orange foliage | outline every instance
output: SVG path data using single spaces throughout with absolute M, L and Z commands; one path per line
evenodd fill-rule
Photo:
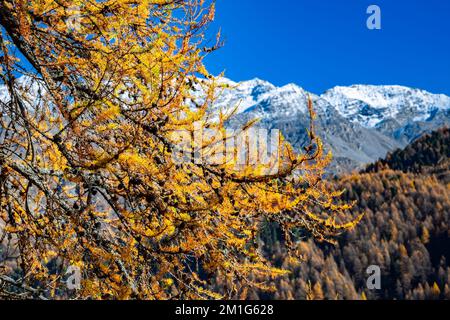
M 334 235 L 353 226 L 356 221 L 340 226 L 333 219 L 350 207 L 337 202 L 340 193 L 330 193 L 320 178 L 331 157 L 323 154 L 322 144 L 311 127 L 311 143 L 306 152 L 298 154 L 280 137 L 279 156 L 264 167 L 247 163 L 238 168 L 233 157 L 219 165 L 190 161 L 175 163 L 173 155 L 177 147 L 173 134 L 179 131 L 195 134 L 194 124 L 200 121 L 219 132 L 225 132 L 225 122 L 233 114 L 221 115 L 218 122 L 208 113 L 221 86 L 205 69 L 202 58 L 220 46 L 220 40 L 212 47 L 204 47 L 204 29 L 214 17 L 214 6 L 204 6 L 201 0 L 152 0 L 60 1 L 42 0 L 22 1 L 16 7 L 11 0 L 0 0 L 1 40 L 1 81 L 8 89 L 8 101 L 1 102 L 0 143 L 1 184 L 0 235 L 15 258 L 8 262 L 0 261 L 0 275 L 13 271 L 18 277 L 9 279 L 10 286 L 21 282 L 18 290 L 30 295 L 51 298 L 56 292 L 67 297 L 100 299 L 105 297 L 150 299 L 189 298 L 228 298 L 237 292 L 237 287 L 265 285 L 252 282 L 250 275 L 256 273 L 274 277 L 285 272 L 271 267 L 257 249 L 258 225 L 265 220 L 276 221 L 283 229 L 293 257 L 298 253 L 290 235 L 297 228 L 307 229 L 319 239 L 331 241 Z M 207 290 L 207 275 L 219 272 L 236 281 L 232 282 L 228 296 L 223 297 Z M 75 292 L 67 290 L 63 281 L 64 271 L 70 264 L 80 268 L 82 277 L 81 289 Z M 186 147 L 193 153 L 207 149 L 218 142 L 213 139 Z M 201 99 L 194 94 L 197 89 L 204 93 Z M 274 173 L 266 173 L 275 166 L 281 168 Z M 32 67 L 24 68 L 25 59 Z

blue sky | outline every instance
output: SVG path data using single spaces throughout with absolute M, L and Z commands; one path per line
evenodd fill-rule
M 293 82 L 314 93 L 321 93 L 327 89 L 339 85 L 364 84 L 396 84 L 421 88 L 436 93 L 444 93 L 450 95 L 450 0 L 261 0 L 217 0 L 216 19 L 210 29 L 211 33 L 221 27 L 223 37 L 226 42 L 224 47 L 206 58 L 207 68 L 215 74 L 225 70 L 226 76 L 236 81 L 240 81 L 257 77 L 267 80 L 277 85 L 282 85 Z M 381 8 L 382 30 L 368 30 L 365 22 L 369 16 L 366 11 L 370 4 L 376 4 Z

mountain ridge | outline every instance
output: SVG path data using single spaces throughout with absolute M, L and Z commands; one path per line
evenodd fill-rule
M 237 106 L 237 114 L 226 124 L 232 127 L 239 126 L 254 118 L 260 118 L 259 126 L 269 129 L 280 129 L 287 139 L 297 150 L 301 150 L 307 139 L 306 130 L 309 126 L 308 99 L 312 99 L 317 116 L 316 124 L 317 132 L 324 142 L 326 149 L 333 152 L 334 158 L 329 171 L 338 174 L 360 169 L 365 165 L 384 157 L 388 152 L 404 147 L 424 133 L 450 125 L 450 97 L 443 94 L 434 94 L 424 90 L 396 85 L 368 85 L 336 86 L 319 95 L 307 91 L 293 82 L 282 86 L 276 86 L 267 81 L 257 78 L 241 82 L 235 82 L 226 78 L 218 78 L 219 87 L 216 100 L 210 112 L 214 114 L 220 109 L 228 111 Z M 0 85 L 0 100 L 4 101 L 8 99 L 4 86 Z M 197 88 L 195 95 L 196 99 L 202 99 L 201 88 Z M 27 79 L 20 79 L 22 85 L 27 86 Z M 37 88 L 29 89 L 28 92 L 38 92 Z
M 422 134 L 450 124 L 450 97 L 443 94 L 434 94 L 424 90 L 397 85 L 368 85 L 336 86 L 319 95 L 314 94 L 293 83 L 279 87 L 258 78 L 238 83 L 222 77 L 218 82 L 225 85 L 218 96 L 215 108 L 230 109 L 238 105 L 237 115 L 230 121 L 229 125 L 235 127 L 253 118 L 260 118 L 260 126 L 270 129 L 280 129 L 289 141 L 297 148 L 301 148 L 306 139 L 306 130 L 308 124 L 307 99 L 312 99 L 317 116 L 316 125 L 318 134 L 335 157 L 330 170 L 336 174 L 361 168 L 366 164 L 382 158 L 389 152 L 404 147 Z

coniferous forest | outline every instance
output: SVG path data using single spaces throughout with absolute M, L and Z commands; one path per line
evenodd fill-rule
M 267 225 L 262 237 L 267 256 L 279 265 L 293 272 L 273 282 L 276 289 L 273 294 L 255 291 L 250 294 L 254 298 L 302 299 L 450 299 L 450 236 L 449 223 L 450 203 L 449 188 L 450 178 L 449 174 L 450 164 L 449 158 L 450 132 L 447 127 L 419 138 L 403 150 L 398 150 L 390 154 L 386 158 L 368 166 L 365 170 L 334 179 L 332 183 L 338 189 L 345 189 L 344 197 L 349 201 L 357 201 L 352 211 L 355 216 L 363 212 L 364 217 L 355 229 L 342 235 L 335 245 L 321 244 L 306 237 L 301 246 L 304 260 L 300 265 L 292 265 L 286 257 L 282 242 L 283 237 L 275 225 Z M 366 284 L 366 268 L 370 265 L 380 265 L 382 280 L 380 290 L 368 290 Z

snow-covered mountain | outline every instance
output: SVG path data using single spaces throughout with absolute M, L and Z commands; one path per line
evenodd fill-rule
M 444 111 L 450 107 L 450 96 L 432 94 L 423 90 L 415 89 L 399 86 L 387 86 L 355 85 L 350 87 L 336 87 L 326 92 L 322 97 L 335 107 L 341 115 L 366 127 L 372 128 L 379 127 L 383 122 L 392 119 L 396 119 L 401 125 L 409 122 L 428 121 L 439 111 Z
M 216 108 L 228 109 L 238 106 L 238 113 L 230 123 L 231 126 L 238 125 L 252 118 L 259 117 L 261 126 L 271 129 L 280 129 L 289 141 L 297 147 L 301 147 L 305 140 L 309 119 L 307 113 L 307 99 L 309 95 L 313 101 L 318 117 L 316 125 L 318 133 L 324 141 L 327 147 L 333 151 L 334 157 L 333 171 L 337 172 L 350 170 L 385 156 L 387 152 L 404 146 L 425 132 L 450 124 L 450 97 L 440 94 L 433 94 L 423 90 L 399 86 L 356 85 L 348 87 L 336 87 L 319 96 L 308 92 L 293 83 L 279 88 L 266 81 L 257 79 L 236 83 L 227 79 L 222 79 L 226 86 L 219 92 Z
M 269 129 L 279 129 L 294 146 L 299 149 L 304 145 L 306 138 L 306 129 L 310 126 L 307 105 L 308 96 L 312 99 L 317 116 L 316 125 L 317 132 L 324 142 L 327 148 L 333 152 L 334 161 L 331 170 L 337 172 L 352 170 L 385 156 L 387 152 L 403 147 L 427 131 L 450 125 L 450 97 L 440 94 L 433 94 L 423 90 L 399 86 L 356 85 L 348 87 L 335 87 L 320 95 L 311 94 L 295 84 L 278 87 L 266 81 L 255 79 L 238 83 L 223 78 L 217 93 L 217 100 L 211 111 L 216 114 L 219 109 L 226 111 L 238 106 L 237 113 L 230 121 L 228 125 L 237 126 L 257 117 L 261 119 L 259 125 Z M 26 87 L 32 104 L 32 97 L 38 95 L 38 86 L 31 87 L 25 77 L 20 83 Z M 8 96 L 6 88 L 0 84 L 0 101 L 7 102 Z M 204 95 L 200 90 L 194 94 L 201 100 Z

